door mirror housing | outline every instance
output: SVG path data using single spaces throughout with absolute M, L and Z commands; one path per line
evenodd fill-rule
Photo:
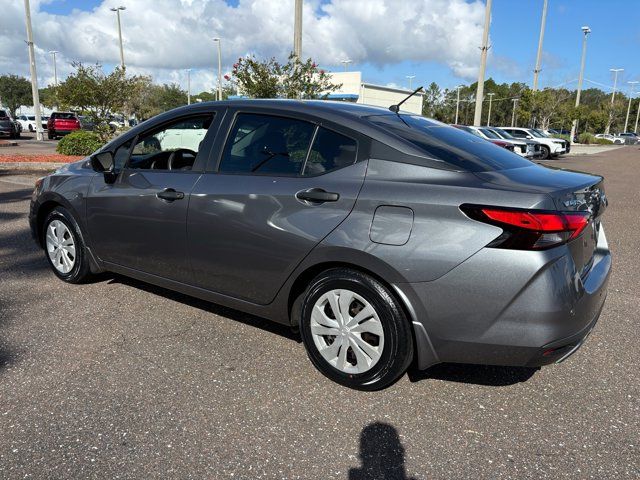
M 104 152 L 100 152 L 95 154 L 90 157 L 90 162 L 94 171 L 103 173 L 104 175 L 105 183 L 114 183 L 118 174 L 115 170 L 114 157 L 113 152 L 106 151 Z

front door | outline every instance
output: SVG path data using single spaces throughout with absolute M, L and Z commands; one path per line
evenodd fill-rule
M 300 119 L 241 112 L 236 116 L 223 151 L 217 173 L 205 173 L 195 187 L 190 200 L 187 228 L 188 248 L 196 285 L 220 293 L 260 304 L 268 304 L 295 268 L 314 247 L 343 221 L 352 209 L 365 176 L 366 161 L 356 162 L 358 143 L 354 138 Z
M 102 175 L 96 175 L 89 189 L 87 201 L 87 216 L 91 241 L 95 252 L 101 260 L 178 281 L 190 281 L 190 274 L 186 252 L 186 219 L 189 196 L 201 173 L 201 169 L 194 170 L 198 156 L 204 154 L 201 148 L 202 141 L 212 122 L 213 114 L 207 113 L 184 118 L 148 131 L 119 147 L 115 154 L 117 168 L 122 170 L 114 184 L 106 184 Z

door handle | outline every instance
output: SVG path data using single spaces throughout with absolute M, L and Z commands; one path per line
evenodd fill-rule
M 184 198 L 184 193 L 176 190 L 172 188 L 167 188 L 162 191 L 157 193 L 156 196 L 158 198 L 165 201 L 170 202 Z
M 303 190 L 296 193 L 296 198 L 300 200 L 314 204 L 320 204 L 326 202 L 334 202 L 338 200 L 340 196 L 338 193 L 328 192 L 322 189 L 318 188 L 310 188 L 312 189 Z

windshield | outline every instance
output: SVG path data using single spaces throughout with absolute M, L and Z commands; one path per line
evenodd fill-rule
M 480 128 L 480 131 L 487 137 L 493 139 L 500 139 L 500 136 L 488 129 L 484 128 Z
M 513 136 L 504 130 L 496 127 L 492 127 L 491 129 L 494 133 L 495 132 L 504 139 L 516 139 Z
M 35 116 L 28 116 L 28 120 L 35 120 Z
M 444 162 L 457 169 L 471 172 L 492 171 L 530 166 L 531 162 L 503 148 L 493 145 L 488 141 L 454 127 L 416 115 L 376 115 L 363 118 L 408 142 L 424 152 L 425 156 L 440 162 Z
M 541 138 L 546 138 L 546 136 L 542 134 L 538 131 L 534 129 L 531 129 L 527 131 L 530 132 L 534 137 Z

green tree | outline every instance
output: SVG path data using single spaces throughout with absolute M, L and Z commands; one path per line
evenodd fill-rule
M 29 106 L 33 105 L 32 97 L 31 84 L 26 78 L 11 74 L 0 76 L 0 99 L 2 100 L 2 104 L 7 106 L 11 114 L 15 119 L 17 109 L 22 105 Z
M 241 93 L 253 98 L 325 98 L 332 92 L 342 87 L 332 83 L 328 74 L 309 58 L 302 63 L 294 54 L 290 54 L 286 63 L 282 64 L 274 58 L 260 61 L 253 57 L 242 57 L 234 64 L 231 79 L 232 83 L 237 85 Z
M 130 104 L 137 87 L 142 78 L 138 76 L 127 77 L 124 69 L 117 67 L 109 74 L 104 73 L 101 66 L 97 64 L 88 66 L 81 63 L 74 63 L 75 72 L 70 75 L 58 86 L 57 97 L 60 103 L 87 113 L 98 127 L 105 126 L 108 122 L 110 115 L 124 111 Z M 97 129 L 104 139 L 107 134 L 107 130 Z
M 443 97 L 443 93 L 439 86 L 433 81 L 427 88 L 424 95 L 423 100 L 422 115 L 433 118 L 435 117 L 437 111 L 442 104 L 444 99 Z
M 147 119 L 164 112 L 187 104 L 187 92 L 177 84 L 154 85 L 149 77 L 141 77 L 133 87 L 134 92 L 130 100 L 131 112 L 141 119 Z

